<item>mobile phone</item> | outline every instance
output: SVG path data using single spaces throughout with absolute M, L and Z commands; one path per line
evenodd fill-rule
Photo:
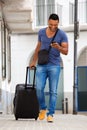
M 52 44 L 57 44 L 57 42 L 55 41 L 53 41 Z

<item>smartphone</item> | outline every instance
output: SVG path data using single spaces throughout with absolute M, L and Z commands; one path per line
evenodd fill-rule
M 55 41 L 53 41 L 52 44 L 57 44 L 57 42 Z

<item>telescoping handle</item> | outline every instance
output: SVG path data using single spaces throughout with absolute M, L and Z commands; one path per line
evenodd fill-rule
M 36 71 L 36 67 L 35 66 L 31 68 L 29 67 L 26 68 L 26 77 L 25 84 L 25 88 L 27 88 L 27 84 L 28 74 L 28 71 L 30 76 L 30 70 L 34 70 L 33 82 L 32 87 L 33 89 L 35 86 L 35 77 Z M 30 78 L 30 77 L 29 76 L 29 78 Z

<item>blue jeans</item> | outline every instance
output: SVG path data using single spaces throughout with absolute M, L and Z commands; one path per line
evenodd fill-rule
M 44 91 L 46 83 L 47 78 L 48 78 L 49 84 L 49 97 L 50 95 L 49 100 L 49 106 L 47 115 L 52 115 L 52 117 L 55 112 L 55 108 L 57 99 L 57 93 L 58 83 L 60 71 L 60 66 L 53 65 L 49 65 L 49 64 L 47 65 L 37 65 L 36 76 L 36 88 L 38 100 L 39 100 L 40 110 L 44 110 L 43 109 L 45 110 L 47 107 L 45 103 L 45 96 Z

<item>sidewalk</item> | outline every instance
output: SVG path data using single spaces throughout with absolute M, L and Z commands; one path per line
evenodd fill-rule
M 83 115 L 77 114 L 78 115 L 68 114 L 61 114 L 56 113 L 54 118 L 54 122 L 52 123 L 48 123 L 46 120 L 46 119 L 42 121 L 38 120 L 36 121 L 33 119 L 19 119 L 17 122 L 15 119 L 14 115 L 4 115 L 0 114 L 0 130 L 87 130 L 87 115 Z

